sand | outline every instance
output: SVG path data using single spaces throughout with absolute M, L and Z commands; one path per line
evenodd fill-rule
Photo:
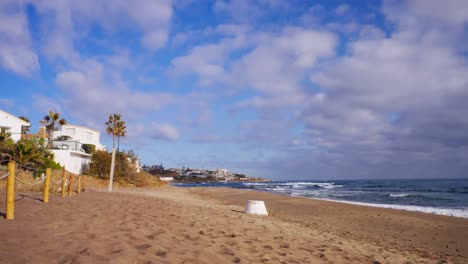
M 253 191 L 225 189 L 164 187 L 157 189 L 123 189 L 116 193 L 100 192 L 90 188 L 79 196 L 63 198 L 53 195 L 49 204 L 42 203 L 40 194 L 23 192 L 17 195 L 15 220 L 9 221 L 0 218 L 0 263 L 446 263 L 467 263 L 467 235 L 468 219 L 421 214 L 288 197 Z M 249 215 L 242 212 L 246 199 L 264 199 L 271 213 L 268 217 Z M 4 213 L 5 199 L 0 199 L 0 211 Z M 6 194 L 1 189 L 0 198 Z

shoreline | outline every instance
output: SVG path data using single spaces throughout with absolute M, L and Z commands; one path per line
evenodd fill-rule
M 241 190 L 251 190 L 270 193 L 292 197 L 301 197 L 310 199 L 335 202 L 342 203 L 365 206 L 380 208 L 387 208 L 406 211 L 448 216 L 468 219 L 468 206 L 462 206 L 458 205 L 448 206 L 418 205 L 408 203 L 399 203 L 395 200 L 408 196 L 417 196 L 421 194 L 401 193 L 390 193 L 388 197 L 393 197 L 394 200 L 382 201 L 379 202 L 339 199 L 339 197 L 334 198 L 318 197 L 298 194 L 293 191 L 289 192 L 283 188 L 268 188 L 262 189 L 244 187 L 240 187 L 236 185 L 230 186 L 229 185 L 215 186 L 205 185 L 205 183 L 200 184 L 196 183 L 188 183 L 179 182 L 181 183 L 171 184 L 171 186 L 190 188 L 195 187 L 200 187 L 204 188 L 211 187 L 221 188 L 219 187 L 231 188 Z M 335 181 L 316 182 L 314 181 L 310 182 L 304 181 L 278 181 L 278 183 L 304 184 L 327 185 L 331 184 L 332 186 L 324 186 L 325 189 L 334 189 L 337 187 L 343 187 L 343 185 L 339 185 L 333 186 L 333 185 Z M 262 185 L 264 182 L 247 182 L 248 185 Z M 414 179 L 415 181 L 419 181 L 421 179 Z M 447 179 L 450 180 L 460 180 L 458 179 Z M 442 180 L 440 179 L 432 179 L 435 180 Z
M 324 199 L 320 198 L 310 197 L 305 197 L 303 198 L 325 201 L 341 203 L 370 207 L 379 208 L 398 210 L 412 212 L 424 213 L 426 214 L 437 215 L 460 218 L 468 219 L 468 213 L 465 209 L 447 208 L 429 207 L 409 205 L 391 204 L 381 204 L 373 203 L 357 202 L 341 200 Z M 293 197 L 303 197 L 301 196 L 290 196 Z M 446 211 L 453 211 L 449 212 Z
M 412 250 L 427 254 L 446 255 L 461 260 L 457 263 L 468 263 L 468 220 L 465 218 L 388 208 L 377 207 L 296 196 L 291 196 L 263 191 L 247 189 L 239 189 L 219 187 L 193 187 L 189 190 L 194 194 L 219 200 L 222 204 L 244 206 L 248 200 L 262 200 L 266 202 L 267 209 L 272 216 L 283 220 L 295 222 L 308 227 L 315 227 L 319 226 L 335 234 L 359 240 L 364 240 L 383 247 L 391 247 L 401 250 Z

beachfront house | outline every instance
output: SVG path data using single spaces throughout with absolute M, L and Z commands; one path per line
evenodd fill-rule
M 100 132 L 96 130 L 87 127 L 76 125 L 68 124 L 62 126 L 59 131 L 54 132 L 54 138 L 52 143 L 54 156 L 54 160 L 59 163 L 72 173 L 81 174 L 91 161 L 92 153 L 96 150 L 103 150 L 106 148 L 99 142 L 100 138 Z
M 0 134 L 2 137 L 8 134 L 9 134 L 12 140 L 16 142 L 20 139 L 21 139 L 21 135 L 22 135 L 25 128 L 30 127 L 30 123 L 27 122 L 13 115 L 2 110 L 0 110 Z
M 214 171 L 213 176 L 216 178 L 220 178 L 229 179 L 233 178 L 233 174 L 228 170 L 226 169 L 218 169 Z

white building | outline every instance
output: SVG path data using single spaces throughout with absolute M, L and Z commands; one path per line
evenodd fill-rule
M 214 177 L 219 178 L 232 178 L 233 176 L 233 174 L 226 169 L 218 169 L 214 171 Z
M 30 125 L 31 124 L 17 117 L 2 110 L 0 110 L 0 131 L 3 130 L 6 132 L 11 134 L 11 137 L 15 142 L 21 139 L 22 128 L 25 127 L 29 127 Z
M 67 125 L 63 125 L 59 131 L 55 131 L 53 135 L 55 140 L 56 139 L 62 136 L 70 137 L 69 139 L 64 141 L 73 141 L 78 142 L 81 144 L 91 144 L 96 146 L 96 150 L 104 150 L 105 148 L 100 142 L 100 132 L 97 130 L 82 126 L 69 124 L 65 124 Z
M 100 132 L 96 130 L 82 126 L 67 124 L 68 125 L 63 125 L 59 131 L 55 131 L 53 135 L 54 139 L 52 152 L 54 153 L 54 160 L 62 165 L 69 171 L 76 174 L 81 174 L 91 161 L 92 153 L 87 152 L 84 146 L 86 144 L 90 144 L 95 146 L 97 150 L 102 150 L 106 148 L 99 142 Z

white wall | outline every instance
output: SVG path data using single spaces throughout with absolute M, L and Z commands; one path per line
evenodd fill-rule
M 95 145 L 97 150 L 103 149 L 103 147 L 100 143 L 99 140 L 100 134 L 99 132 L 92 129 L 80 126 L 74 125 L 63 125 L 60 131 L 58 131 L 54 132 L 54 138 L 64 135 L 69 136 L 73 139 L 72 140 L 78 141 L 83 144 L 91 144 Z
M 21 137 L 21 127 L 23 126 L 27 126 L 30 124 L 16 117 L 1 110 L 0 111 L 0 127 L 4 127 L 7 128 L 7 132 L 11 133 L 11 137 L 14 141 L 18 141 Z
M 82 174 L 83 172 L 83 168 L 85 168 L 91 161 L 91 155 L 89 154 L 84 153 L 76 151 L 62 150 L 54 150 L 53 148 L 52 152 L 54 153 L 54 161 L 60 163 L 61 165 L 66 167 L 66 170 L 76 174 Z

